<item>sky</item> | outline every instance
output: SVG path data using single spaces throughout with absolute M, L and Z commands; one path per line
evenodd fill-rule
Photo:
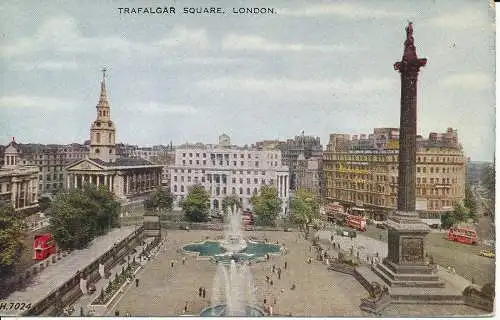
M 430 132 L 444 132 L 449 126 L 457 130 L 466 155 L 477 161 L 493 161 L 495 142 L 495 39 L 494 12 L 489 1 L 474 0 L 370 1 L 183 1 L 155 0 L 151 1 L 115 0 L 62 1 L 8 0 L 0 2 L 0 144 L 7 144 L 14 135 L 19 143 L 80 143 L 89 138 L 90 123 L 95 119 L 103 65 L 107 68 L 107 86 L 112 118 L 117 126 L 117 141 L 145 146 L 160 144 L 216 143 L 219 134 L 228 133 L 234 144 L 243 145 L 266 139 L 287 139 L 301 133 L 318 136 L 325 147 L 330 133 L 368 134 L 376 127 L 399 127 L 400 77 L 392 65 L 401 59 L 407 22 L 413 20 L 415 43 L 418 55 L 428 59 L 428 64 L 420 71 L 418 90 L 418 132 L 426 138 Z M 174 6 L 177 14 L 120 14 L 119 8 L 155 7 Z M 182 14 L 183 8 L 212 7 L 221 7 L 225 14 Z M 232 8 L 272 7 L 275 14 L 234 14 Z

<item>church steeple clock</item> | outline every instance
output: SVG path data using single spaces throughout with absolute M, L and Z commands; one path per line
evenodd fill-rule
M 116 158 L 116 147 L 115 143 L 116 131 L 114 123 L 111 119 L 110 108 L 107 96 L 105 79 L 106 81 L 106 68 L 102 68 L 103 77 L 101 84 L 101 89 L 99 101 L 96 107 L 97 115 L 96 120 L 92 123 L 90 131 L 91 148 L 90 153 L 90 158 L 99 159 L 106 162 L 114 162 Z

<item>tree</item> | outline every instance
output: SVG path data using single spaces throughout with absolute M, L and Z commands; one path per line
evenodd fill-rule
M 453 213 L 456 223 L 464 222 L 467 220 L 468 214 L 467 209 L 460 203 L 455 203 Z
M 291 202 L 291 217 L 293 222 L 298 225 L 300 230 L 304 232 L 306 239 L 310 234 L 310 226 L 313 221 L 319 217 L 319 203 L 315 196 L 310 192 L 304 189 L 299 189 L 295 195 Z
M 202 185 L 197 184 L 190 187 L 189 192 L 187 196 L 182 202 L 182 207 L 185 213 L 185 216 L 187 220 L 195 222 L 203 222 L 208 220 L 208 214 L 210 206 L 210 202 L 209 195 Z
M 0 274 L 2 274 L 9 271 L 13 265 L 19 261 L 21 255 L 21 251 L 24 249 L 24 245 L 23 241 L 25 224 L 19 214 L 17 214 L 11 204 L 5 201 L 0 201 Z
M 105 234 L 109 229 L 118 225 L 118 220 L 120 209 L 120 203 L 114 199 L 114 195 L 106 187 L 102 186 L 98 188 L 93 185 L 85 185 L 83 189 L 74 189 L 64 192 L 59 193 L 51 204 L 51 212 L 50 229 L 59 247 L 63 249 L 79 249 L 84 247 L 96 236 Z
M 169 211 L 172 209 L 173 201 L 173 197 L 170 192 L 170 191 L 160 186 L 155 189 L 155 190 L 145 202 L 146 209 L 157 209 L 161 211 L 166 210 L 164 211 Z
M 236 208 L 236 210 L 239 209 L 241 209 L 242 206 L 241 205 L 240 199 L 236 196 L 235 195 L 231 195 L 226 197 L 222 200 L 222 209 L 225 214 L 229 213 L 228 212 L 228 208 L 232 209 Z
M 495 169 L 494 164 L 490 164 L 485 167 L 481 175 L 481 183 L 483 187 L 487 190 L 489 198 L 494 200 L 495 198 Z
M 275 187 L 271 186 L 262 186 L 259 193 L 253 195 L 251 199 L 252 206 L 254 211 L 257 216 L 256 223 L 258 225 L 263 225 L 274 226 L 276 222 L 277 217 L 281 211 L 282 201 L 278 196 L 278 193 Z
M 465 191 L 464 206 L 467 210 L 468 212 L 468 217 L 474 220 L 477 220 L 476 214 L 477 210 L 477 204 L 476 199 L 469 183 L 465 183 Z
M 455 218 L 453 217 L 453 213 L 448 211 L 442 215 L 441 216 L 441 227 L 445 229 L 448 229 L 452 227 L 455 223 Z
M 489 200 L 482 201 L 483 206 L 484 204 L 485 215 L 488 215 L 494 218 L 495 210 L 495 167 L 494 163 L 485 167 L 481 175 L 481 185 L 485 188 L 487 192 L 487 196 Z

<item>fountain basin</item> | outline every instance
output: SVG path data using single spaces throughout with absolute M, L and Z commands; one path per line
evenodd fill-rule
M 217 304 L 219 305 L 211 306 L 206 308 L 201 311 L 200 316 L 205 317 L 210 317 L 231 316 L 238 316 L 236 315 L 232 315 L 228 314 L 228 309 L 226 304 Z M 245 314 L 240 316 L 251 317 L 260 317 L 265 316 L 265 312 L 260 308 L 256 306 L 247 304 L 245 307 Z
M 211 257 L 214 262 L 230 262 L 232 258 L 234 260 L 245 261 L 258 259 L 263 257 L 267 254 L 279 254 L 281 249 L 281 245 L 260 242 L 248 241 L 246 242 L 246 246 L 242 251 L 235 253 L 227 250 L 221 242 L 215 241 L 203 241 L 203 242 L 187 244 L 181 248 L 186 252 L 198 253 L 199 257 Z

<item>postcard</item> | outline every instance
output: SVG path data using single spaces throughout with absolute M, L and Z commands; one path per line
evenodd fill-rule
M 466 317 L 493 316 L 495 296 L 495 5 L 493 1 L 367 1 L 259 1 L 129 0 L 55 1 L 5 0 L 0 5 L 0 267 L 0 315 L 50 317 L 76 316 L 231 317 Z

